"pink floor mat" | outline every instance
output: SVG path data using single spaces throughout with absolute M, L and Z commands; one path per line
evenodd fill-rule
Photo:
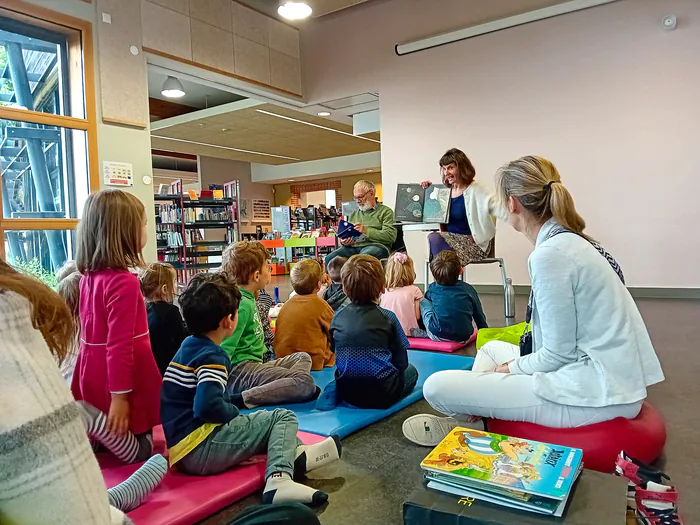
M 451 353 L 464 347 L 474 342 L 477 337 L 478 331 L 477 328 L 466 343 L 452 342 L 440 342 L 425 338 L 419 338 L 407 337 L 410 345 L 409 349 L 420 350 L 437 351 Z
M 205 518 L 264 487 L 265 456 L 257 456 L 239 467 L 219 475 L 205 477 L 187 476 L 174 469 L 170 470 L 161 484 L 149 496 L 140 507 L 129 513 L 129 517 L 134 521 L 135 525 L 191 525 Z M 99 458 L 103 476 L 108 487 L 114 486 L 127 478 L 141 465 L 119 465 L 115 458 L 108 456 Z M 154 431 L 155 451 L 161 453 L 166 449 L 161 427 L 156 427 Z M 323 441 L 325 437 L 299 431 L 298 436 L 304 443 L 311 444 Z

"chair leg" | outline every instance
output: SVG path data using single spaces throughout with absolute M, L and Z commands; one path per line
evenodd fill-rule
M 430 261 L 426 260 L 425 265 L 425 282 L 424 286 L 426 291 L 430 283 L 430 267 L 429 262 Z

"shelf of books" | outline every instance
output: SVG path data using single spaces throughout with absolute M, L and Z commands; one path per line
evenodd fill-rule
M 337 247 L 335 235 L 326 237 L 299 237 L 284 239 L 274 239 L 262 240 L 261 243 L 267 248 L 270 255 L 270 262 L 272 270 L 272 275 L 284 275 L 289 273 L 296 262 L 305 258 L 316 258 L 321 261 L 329 253 Z
M 178 283 L 185 285 L 194 274 L 219 267 L 224 249 L 230 244 L 238 241 L 240 237 L 239 202 L 239 182 L 233 181 L 225 184 L 220 188 L 201 191 L 199 195 L 193 189 L 183 193 L 182 180 L 171 183 L 170 188 L 161 185 L 159 193 L 155 195 L 156 229 L 158 260 L 173 264 L 178 276 Z

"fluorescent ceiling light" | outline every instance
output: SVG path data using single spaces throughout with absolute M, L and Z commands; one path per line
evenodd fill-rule
M 367 169 L 366 172 L 374 172 L 374 169 Z
M 320 111 L 322 112 L 318 112 L 317 115 L 322 117 L 326 117 L 331 115 L 331 113 L 327 111 Z
M 302 159 L 279 155 L 265 153 L 248 150 L 205 143 L 183 139 L 162 136 L 151 134 L 152 137 L 171 141 L 187 143 L 204 146 L 222 149 L 244 153 L 271 157 L 289 160 L 298 161 Z
M 183 86 L 180 81 L 176 78 L 172 76 L 168 76 L 163 85 L 162 88 L 161 94 L 166 97 L 171 98 L 179 98 L 183 97 L 186 93 Z
M 288 182 L 295 182 L 295 179 L 288 179 Z
M 298 2 L 288 1 L 281 4 L 278 8 L 278 14 L 284 18 L 290 20 L 301 20 L 309 17 L 312 13 L 312 8 L 305 2 Z
M 291 121 L 325 130 L 330 131 L 341 134 L 351 137 L 355 138 L 369 141 L 377 143 L 381 141 L 361 136 L 324 126 L 300 120 L 290 117 L 266 111 L 266 110 L 257 109 L 256 111 L 267 115 Z

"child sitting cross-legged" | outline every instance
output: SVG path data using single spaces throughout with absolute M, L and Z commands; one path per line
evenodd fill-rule
M 317 294 L 322 284 L 323 276 L 323 271 L 319 263 L 314 259 L 305 259 L 295 264 L 291 272 L 291 282 L 296 294 L 287 301 L 282 307 L 277 318 L 274 342 L 274 352 L 277 359 L 299 352 L 305 352 L 312 358 L 312 370 L 322 370 L 325 366 L 332 367 L 335 363 L 335 357 L 330 348 L 330 326 L 334 313 L 332 308 L 322 299 Z
M 242 408 L 253 408 L 264 405 L 276 405 L 309 401 L 317 397 L 319 392 L 310 373 L 312 365 L 311 357 L 305 353 L 295 353 L 263 364 L 263 356 L 266 350 L 264 342 L 264 331 L 256 304 L 255 294 L 269 284 L 271 278 L 268 251 L 259 241 L 240 241 L 226 248 L 224 252 L 222 270 L 238 284 L 242 297 L 240 305 L 238 325 L 232 335 L 224 339 L 221 345 L 231 360 L 232 368 L 229 378 L 229 390 L 235 403 Z
M 344 257 L 339 256 L 333 258 L 328 264 L 327 271 L 332 283 L 326 289 L 323 293 L 322 298 L 330 305 L 334 312 L 350 303 L 350 301 L 344 291 L 341 279 L 341 274 L 342 268 L 348 259 Z
M 387 289 L 382 295 L 380 302 L 380 306 L 395 313 L 406 335 L 410 337 L 412 329 L 418 328 L 418 319 L 420 319 L 420 301 L 423 297 L 421 290 L 413 284 L 416 278 L 413 261 L 406 253 L 396 252 L 390 256 L 386 265 L 386 272 L 385 276 Z
M 263 494 L 263 503 L 299 502 L 318 505 L 328 500 L 328 494 L 292 481 L 293 475 L 305 473 L 340 458 L 341 450 L 337 435 L 314 445 L 301 445 L 297 438 L 297 419 L 293 412 L 280 408 L 241 415 L 227 393 L 227 383 L 232 364 L 219 344 L 236 331 L 241 292 L 225 274 L 196 274 L 180 297 L 180 303 L 187 326 L 192 335 L 185 340 L 166 370 L 161 393 L 161 418 L 169 452 L 170 464 L 189 475 L 215 475 L 232 468 L 256 454 L 267 453 L 266 483 Z
M 444 250 L 434 257 L 430 264 L 430 268 L 435 280 L 428 288 L 423 299 L 420 304 L 421 315 L 426 328 L 425 332 L 418 330 L 412 330 L 412 334 L 416 337 L 428 337 L 435 341 L 467 342 L 474 332 L 474 324 L 479 328 L 489 328 L 476 290 L 469 284 L 459 279 L 462 269 L 460 259 L 454 251 Z
M 385 278 L 382 266 L 378 259 L 368 255 L 353 255 L 342 268 L 342 283 L 351 303 L 336 313 L 331 324 L 331 330 L 337 366 L 335 380 L 336 402 L 341 400 L 360 408 L 387 408 L 412 392 L 418 378 L 418 371 L 408 361 L 407 351 L 409 344 L 395 313 L 377 306 L 384 289 Z M 319 404 L 328 396 L 328 387 L 316 407 L 323 409 Z

